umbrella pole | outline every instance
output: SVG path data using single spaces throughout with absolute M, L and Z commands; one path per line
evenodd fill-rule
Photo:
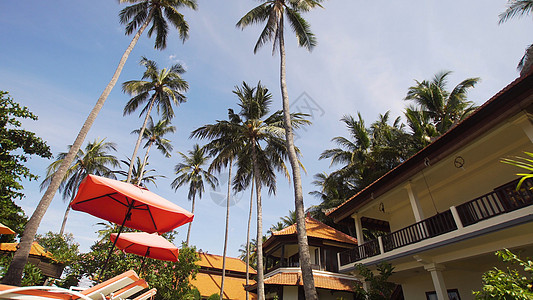
M 106 260 L 100 272 L 100 274 L 98 278 L 98 281 L 102 282 L 102 277 L 114 249 L 120 235 L 123 229 L 124 225 L 126 221 L 131 215 L 131 211 L 133 207 L 134 203 L 134 201 L 132 201 L 128 207 L 128 210 L 122 223 L 116 238 L 109 250 Z
M 148 256 L 150 252 L 150 248 L 148 247 L 146 252 L 142 259 L 141 264 L 139 270 L 139 276 L 141 276 L 141 274 L 145 261 L 146 257 Z

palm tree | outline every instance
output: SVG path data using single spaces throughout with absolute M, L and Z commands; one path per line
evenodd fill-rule
M 284 227 L 290 226 L 297 223 L 297 220 L 295 211 L 289 210 L 289 214 L 286 216 L 280 218 L 281 222 L 282 223 Z
M 233 181 L 234 189 L 240 191 L 245 189 L 253 182 L 256 188 L 257 216 L 258 263 L 257 267 L 258 275 L 258 281 L 259 293 L 264 293 L 263 278 L 262 234 L 262 213 L 261 194 L 263 186 L 267 186 L 270 193 L 275 193 L 276 187 L 275 171 L 281 171 L 288 175 L 284 160 L 287 154 L 286 146 L 282 137 L 284 132 L 281 110 L 269 115 L 272 96 L 264 86 L 259 82 L 256 87 L 251 87 L 244 82 L 241 87 L 236 87 L 234 93 L 239 99 L 240 112 L 237 114 L 229 108 L 229 121 L 219 121 L 215 124 L 202 126 L 191 133 L 191 137 L 204 138 L 213 140 L 206 147 L 213 148 L 212 144 L 216 145 L 219 149 L 212 165 L 216 167 L 231 157 L 236 157 L 237 172 Z M 293 114 L 292 117 L 296 127 L 308 123 L 302 114 Z
M 107 177 L 115 179 L 115 176 L 109 167 L 117 167 L 119 164 L 115 156 L 108 154 L 109 151 L 116 151 L 116 144 L 111 142 L 105 142 L 105 139 L 96 140 L 87 144 L 84 150 L 80 149 L 77 154 L 75 160 L 68 169 L 60 185 L 59 190 L 62 194 L 63 200 L 68 202 L 72 201 L 77 193 L 78 188 L 84 178 L 89 174 Z M 57 155 L 57 160 L 48 165 L 46 177 L 40 185 L 41 191 L 49 186 L 55 173 L 65 158 L 68 152 L 62 152 Z M 67 206 L 59 234 L 63 235 L 66 223 L 70 209 L 70 205 Z
M 342 164 L 340 169 L 331 173 L 322 185 L 329 190 L 335 188 L 343 198 L 352 195 L 367 186 L 410 156 L 415 151 L 410 144 L 410 137 L 399 123 L 399 118 L 395 119 L 392 125 L 388 125 L 389 115 L 388 111 L 367 128 L 360 113 L 357 119 L 349 115 L 344 116 L 341 120 L 349 130 L 350 138 L 340 136 L 331 139 L 340 147 L 326 150 L 321 154 L 319 159 L 331 159 L 331 165 Z M 345 186 L 339 188 L 339 184 Z
M 181 78 L 181 74 L 185 73 L 185 69 L 180 64 L 176 64 L 167 69 L 159 70 L 155 62 L 143 57 L 139 63 L 147 68 L 143 75 L 142 79 L 148 79 L 148 81 L 144 80 L 132 80 L 123 83 L 123 91 L 134 96 L 129 100 L 124 109 L 124 115 L 130 114 L 136 110 L 140 105 L 146 104 L 139 115 L 146 114 L 144 122 L 139 132 L 139 136 L 136 143 L 132 156 L 133 160 L 137 156 L 137 152 L 143 138 L 145 129 L 149 120 L 152 108 L 156 105 L 158 112 L 163 114 L 163 119 L 169 122 L 174 116 L 173 105 L 178 105 L 186 101 L 186 97 L 181 93 L 188 90 L 188 83 Z M 127 182 L 131 182 L 131 173 L 134 165 L 130 165 Z
M 166 37 L 168 33 L 167 19 L 177 30 L 183 42 L 187 39 L 189 27 L 183 16 L 178 10 L 183 7 L 188 7 L 193 9 L 197 7 L 196 0 L 167 0 L 163 1 L 147 0 L 119 0 L 120 3 L 138 3 L 123 9 L 120 13 L 120 23 L 126 24 L 126 34 L 132 34 L 138 27 L 138 30 L 122 56 L 116 69 L 110 81 L 100 96 L 87 118 L 68 153 L 56 172 L 56 176 L 52 180 L 26 226 L 20 244 L 4 277 L 2 283 L 12 285 L 20 285 L 24 267 L 27 262 L 32 243 L 41 221 L 74 158 L 81 147 L 90 129 L 111 91 L 117 82 L 125 63 L 140 37 L 149 24 L 154 24 L 148 32 L 149 38 L 155 30 L 156 36 L 155 49 L 166 49 Z
M 442 135 L 455 125 L 466 117 L 476 109 L 472 102 L 467 100 L 467 96 L 468 90 L 472 88 L 479 82 L 480 78 L 467 78 L 454 87 L 450 92 L 446 90 L 447 78 L 451 73 L 450 71 L 437 72 L 431 81 L 416 81 L 416 85 L 409 88 L 407 95 L 404 100 L 413 100 L 420 110 L 427 114 L 440 135 Z
M 203 192 L 205 191 L 204 186 L 204 181 L 206 182 L 214 189 L 218 183 L 217 178 L 203 168 L 207 163 L 209 157 L 206 154 L 206 150 L 195 143 L 192 150 L 189 150 L 187 155 L 181 152 L 177 152 L 181 155 L 183 162 L 179 163 L 175 166 L 175 172 L 177 176 L 170 185 L 176 190 L 180 187 L 189 184 L 188 200 L 192 200 L 192 207 L 191 212 L 194 214 L 196 194 L 201 199 Z M 186 243 L 187 247 L 189 245 L 189 241 L 192 223 L 190 221 L 188 228 Z
M 148 161 L 149 152 L 154 143 L 159 151 L 166 157 L 170 157 L 173 149 L 170 140 L 163 138 L 163 136 L 169 133 L 174 133 L 176 129 L 175 126 L 170 126 L 170 120 L 161 120 L 154 124 L 151 116 L 148 121 L 147 126 L 143 134 L 143 139 L 147 139 L 147 141 L 143 148 L 147 148 L 139 173 L 142 174 Z M 139 134 L 141 131 L 141 129 L 137 129 L 132 132 L 134 134 Z M 140 177 L 138 181 L 133 180 L 140 186 Z
M 137 157 L 136 162 L 133 168 L 132 175 L 132 181 L 137 183 L 138 186 L 146 187 L 147 183 L 151 183 L 155 186 L 157 186 L 156 181 L 159 178 L 166 178 L 166 176 L 157 174 L 148 174 L 157 171 L 154 169 L 146 169 L 145 167 L 150 164 L 147 161 L 144 165 L 141 161 L 139 157 Z M 126 180 L 128 172 L 123 170 L 118 170 L 113 172 L 124 176 L 124 183 Z M 127 160 L 123 160 L 119 161 L 126 167 L 124 168 L 129 168 L 132 161 L 128 158 Z
M 243 28 L 253 24 L 267 22 L 254 48 L 254 53 L 268 41 L 273 41 L 273 53 L 279 45 L 280 61 L 280 81 L 283 106 L 284 123 L 287 148 L 293 176 L 295 199 L 295 208 L 298 220 L 297 226 L 301 268 L 306 299 L 317 299 L 317 294 L 315 290 L 305 224 L 304 206 L 300 172 L 297 155 L 294 144 L 294 140 L 289 108 L 289 101 L 286 80 L 286 59 L 284 37 L 284 27 L 285 15 L 300 45 L 310 51 L 316 44 L 315 35 L 310 31 L 310 26 L 300 13 L 307 12 L 320 5 L 323 0 L 302 0 L 298 1 L 288 0 L 261 0 L 261 4 L 250 11 L 238 21 L 237 26 Z M 258 289 L 260 300 L 264 298 L 263 291 Z
M 499 15 L 499 25 L 515 17 L 520 17 L 525 16 L 529 14 L 533 11 L 533 0 L 509 0 L 507 9 Z M 524 55 L 521 59 L 517 67 L 520 72 L 520 75 L 523 76 L 527 74 L 533 70 L 533 44 L 528 46 Z

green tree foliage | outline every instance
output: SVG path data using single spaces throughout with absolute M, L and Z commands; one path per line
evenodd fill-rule
M 389 263 L 385 262 L 381 262 L 377 267 L 378 274 L 376 275 L 367 267 L 361 264 L 355 266 L 360 275 L 364 277 L 366 282 L 370 283 L 367 292 L 360 286 L 356 284 L 356 293 L 360 298 L 372 300 L 388 300 L 391 296 L 394 291 L 396 284 L 387 281 L 389 277 L 393 274 L 394 267 Z
M 44 275 L 42 274 L 41 270 L 32 264 L 28 263 L 24 268 L 21 286 L 30 286 L 41 285 L 44 283 L 45 279 Z M 13 253 L 8 253 L 0 255 L 0 278 L 3 278 L 11 261 L 13 257 Z
M 476 299 L 498 299 L 505 300 L 518 299 L 529 300 L 533 299 L 533 261 L 529 258 L 522 260 L 518 255 L 514 254 L 508 249 L 500 250 L 495 253 L 501 261 L 515 267 L 519 267 L 524 270 L 521 271 L 508 267 L 504 270 L 496 268 L 485 273 L 482 276 L 483 287 L 481 291 L 477 291 L 473 292 Z
M 22 106 L 11 98 L 8 93 L 4 91 L 0 91 L 0 208 L 0 222 L 9 227 L 19 234 L 21 234 L 27 221 L 27 219 L 22 209 L 13 201 L 24 198 L 22 180 L 36 180 L 37 176 L 31 173 L 29 168 L 24 165 L 28 159 L 33 155 L 49 159 L 52 155 L 49 148 L 43 140 L 35 135 L 35 133 L 22 129 L 22 119 L 37 120 L 37 116 L 30 112 L 28 108 Z M 12 241 L 15 236 L 2 236 L 1 242 L 5 242 Z
M 331 159 L 331 165 L 341 165 L 340 169 L 327 176 L 321 175 L 315 175 L 315 185 L 320 186 L 322 191 L 313 193 L 323 199 L 322 208 L 327 209 L 340 204 L 339 199 L 344 200 L 356 193 L 408 158 L 415 151 L 410 142 L 410 138 L 399 118 L 397 118 L 389 125 L 389 112 L 379 116 L 378 120 L 367 127 L 360 113 L 357 118 L 349 115 L 344 116 L 341 120 L 347 127 L 350 137 L 346 138 L 341 136 L 331 139 L 340 147 L 326 150 L 321 154 L 320 159 Z
M 69 233 L 61 235 L 50 231 L 43 235 L 38 234 L 36 237 L 36 241 L 48 251 L 51 253 L 55 260 L 61 263 L 68 265 L 78 261 L 79 251 L 79 244 L 75 242 L 73 234 Z

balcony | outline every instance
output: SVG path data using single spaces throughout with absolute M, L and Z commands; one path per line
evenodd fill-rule
M 404 228 L 364 243 L 355 248 L 339 253 L 339 262 L 341 267 L 361 260 L 389 252 L 393 250 L 425 240 L 475 224 L 480 222 L 533 204 L 533 180 L 526 180 L 519 191 L 516 190 L 517 181 L 513 181 L 498 188 L 491 192 L 462 204 L 458 205 L 436 215 Z

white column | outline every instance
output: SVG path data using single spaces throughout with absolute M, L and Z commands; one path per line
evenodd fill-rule
M 382 254 L 384 254 L 385 253 L 384 246 L 382 238 L 382 236 L 378 236 L 378 242 L 381 255 Z
M 461 220 L 456 207 L 455 206 L 451 206 L 450 209 L 451 212 L 458 229 L 460 229 L 464 228 L 464 227 Z
M 438 300 L 447 300 L 449 299 L 444 279 L 442 272 L 444 270 L 444 266 L 433 263 L 426 265 L 423 267 L 428 271 L 430 272 L 436 293 Z
M 363 230 L 360 218 L 358 214 L 353 214 L 350 216 L 354 219 L 356 232 L 356 236 L 358 244 L 358 245 L 362 245 L 364 243 Z
M 424 215 L 417 196 L 413 189 L 412 183 L 409 181 L 405 186 L 406 189 L 409 197 L 410 202 L 416 222 L 420 222 L 424 219 Z

